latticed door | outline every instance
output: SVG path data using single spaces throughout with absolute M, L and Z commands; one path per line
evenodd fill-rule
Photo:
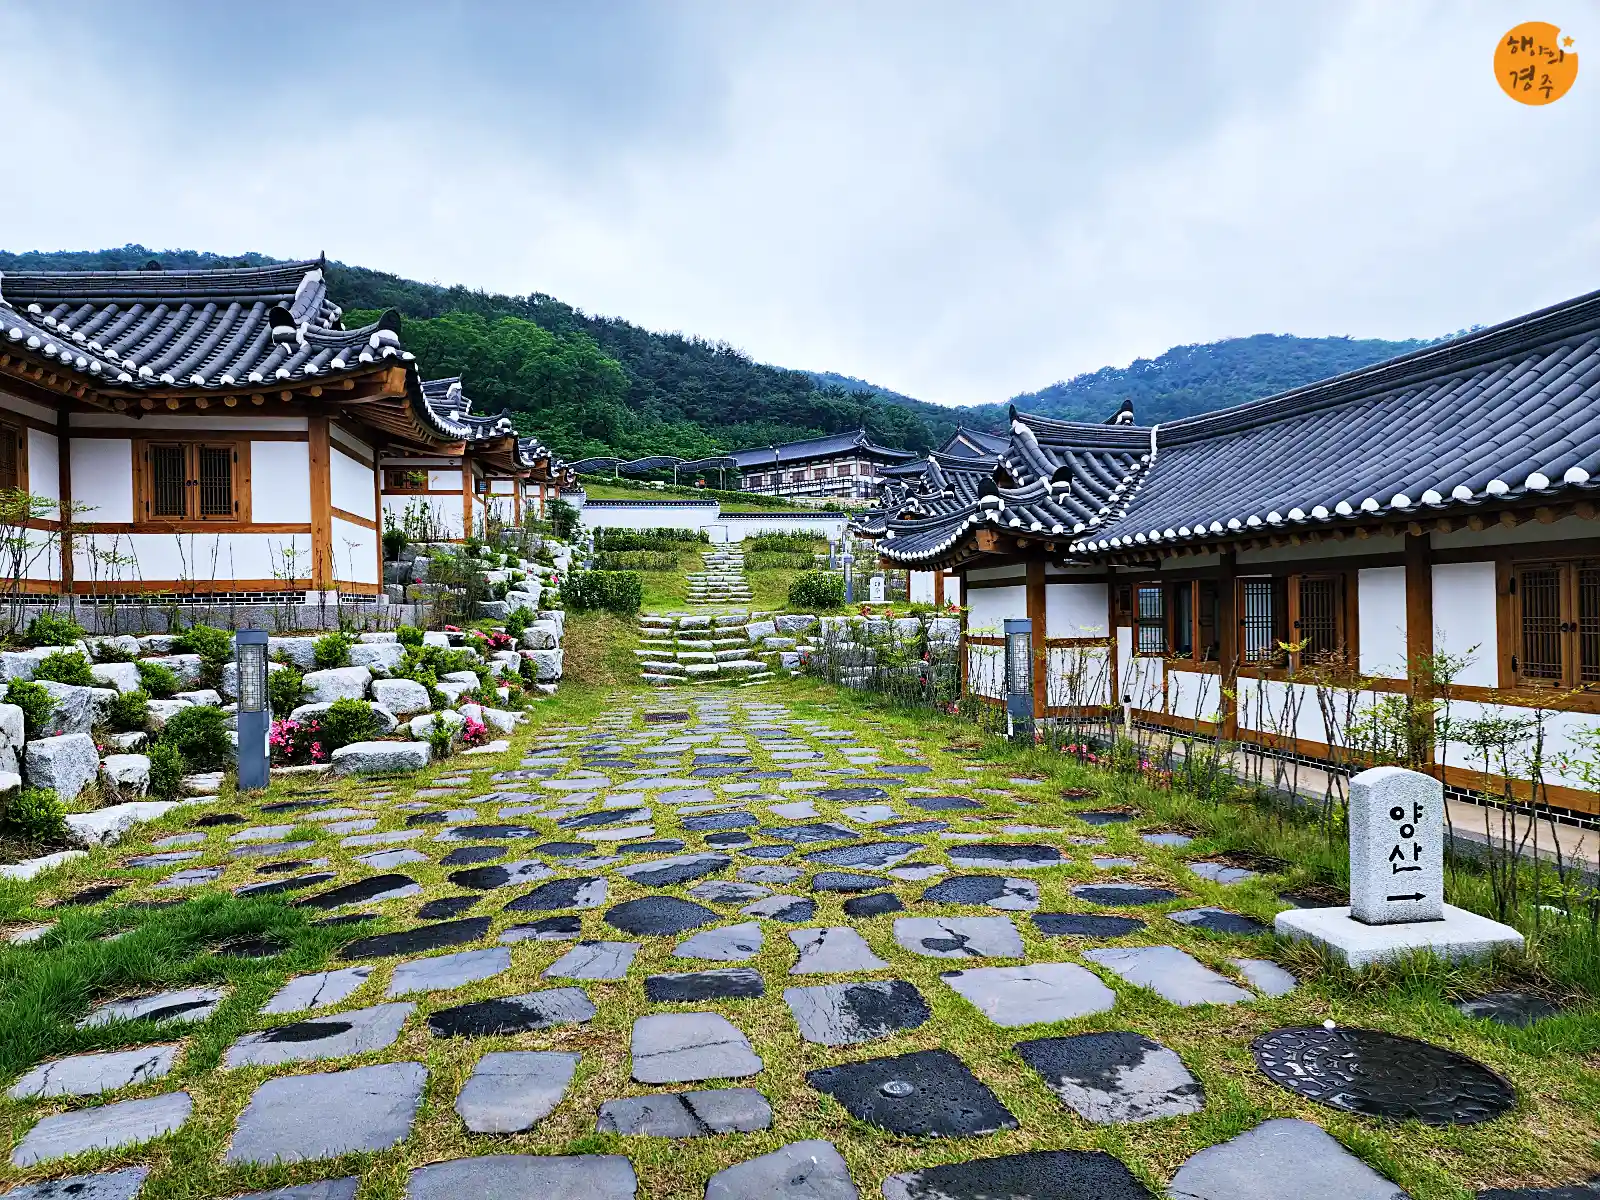
M 144 518 L 151 520 L 233 521 L 240 515 L 235 483 L 238 454 L 237 447 L 227 444 L 149 443 L 144 450 L 145 487 Z

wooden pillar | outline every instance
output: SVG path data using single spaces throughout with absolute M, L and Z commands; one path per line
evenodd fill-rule
M 933 592 L 933 602 L 936 607 L 943 608 L 945 603 L 944 581 L 945 575 L 943 568 L 938 568 L 934 571 Z
M 311 567 L 312 587 L 317 590 L 330 590 L 335 587 L 332 526 L 331 481 L 331 449 L 328 416 L 314 415 L 308 418 L 308 449 L 311 492 Z
M 1043 557 L 1032 557 L 1026 563 L 1026 611 L 1031 624 L 1031 636 L 1033 699 L 1033 713 L 1036 720 L 1044 716 L 1047 698 L 1046 599 L 1045 564 Z
M 463 540 L 473 535 L 473 477 L 470 454 L 464 451 L 461 460 L 463 499 L 463 525 L 462 536 Z
M 1219 648 L 1219 725 L 1222 740 L 1236 740 L 1238 732 L 1236 694 L 1238 683 L 1238 649 L 1240 620 L 1237 603 L 1237 565 L 1236 552 L 1229 550 L 1221 552 L 1217 587 L 1216 614 Z
M 1107 707 L 1114 709 L 1120 704 L 1121 686 L 1119 663 L 1116 591 L 1117 582 L 1114 565 L 1107 564 L 1105 581 L 1107 606 L 1107 658 L 1108 684 Z
M 1426 533 L 1419 535 L 1407 533 L 1404 540 L 1407 677 L 1414 703 L 1422 706 L 1433 699 L 1434 681 L 1429 661 L 1434 649 L 1433 591 L 1431 565 L 1431 536 Z M 1432 714 L 1430 709 L 1425 720 L 1419 720 L 1422 744 L 1412 747 L 1418 766 L 1431 765 L 1434 757 L 1432 742 Z
M 959 636 L 958 640 L 960 689 L 960 694 L 964 697 L 968 694 L 969 676 L 969 651 L 967 641 L 967 574 L 965 566 L 957 569 L 956 574 L 960 583 L 963 602 L 959 618 Z
M 71 527 L 73 522 L 71 465 L 70 414 L 62 408 L 57 415 L 58 489 L 59 495 L 58 514 L 60 530 L 60 593 L 65 596 L 73 593 L 74 569 L 74 554 Z
M 382 468 L 379 464 L 382 456 L 376 444 L 373 450 L 374 518 L 376 530 L 377 581 L 381 596 L 385 582 L 383 563 L 384 554 L 383 537 L 386 526 L 382 498 Z
M 526 482 L 526 477 L 520 474 L 513 477 L 513 524 L 520 529 L 522 522 L 522 504 L 523 492 Z

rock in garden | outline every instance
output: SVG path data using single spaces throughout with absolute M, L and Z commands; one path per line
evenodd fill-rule
M 883 969 L 889 964 L 875 955 L 860 934 L 847 926 L 791 930 L 788 935 L 799 951 L 799 957 L 789 974 L 842 973 Z
M 194 988 L 165 992 L 150 996 L 108 1002 L 96 1007 L 84 1018 L 77 1023 L 77 1028 L 91 1028 L 127 1020 L 170 1021 L 192 1023 L 207 1019 L 226 996 L 226 990 L 218 988 Z
M 231 1163 L 288 1163 L 335 1156 L 349 1152 L 383 1150 L 399 1143 L 410 1133 L 428 1073 L 420 1063 L 400 1062 L 321 1074 L 294 1075 L 267 1080 L 256 1090 L 240 1116 L 224 1161 Z
M 724 1088 L 713 1090 L 658 1094 L 605 1101 L 599 1108 L 596 1131 L 631 1136 L 694 1137 L 725 1133 L 762 1131 L 771 1127 L 772 1111 L 762 1092 L 749 1088 Z
M 1077 936 L 1100 939 L 1123 936 L 1145 928 L 1145 922 L 1136 918 L 1073 913 L 1041 913 L 1033 913 L 1032 920 L 1038 931 L 1046 936 Z
M 1179 893 L 1164 888 L 1128 883 L 1102 883 L 1073 886 L 1070 890 L 1073 897 L 1090 903 L 1108 906 L 1138 906 L 1161 903 L 1177 898 Z
M 98 1107 L 67 1111 L 45 1117 L 32 1127 L 12 1151 L 12 1166 L 25 1167 L 94 1150 L 112 1150 L 145 1142 L 180 1128 L 187 1122 L 192 1110 L 192 1102 L 187 1092 L 176 1092 L 147 1099 L 123 1101 Z
M 645 887 L 664 887 L 683 884 L 724 869 L 732 862 L 727 856 L 718 854 L 699 854 L 663 859 L 620 868 L 617 873 Z
M 108 782 L 119 792 L 128 795 L 142 796 L 147 793 L 150 773 L 150 760 L 145 754 L 125 754 L 109 755 L 103 760 L 102 769 Z
M 385 874 L 369 877 L 296 902 L 296 906 L 328 910 L 352 904 L 378 902 L 420 894 L 421 888 L 411 877 L 401 874 Z
M 480 1058 L 457 1097 L 455 1107 L 467 1129 L 476 1133 L 514 1133 L 529 1129 L 561 1103 L 581 1057 L 576 1053 L 537 1051 L 491 1052 Z
M 741 909 L 740 914 L 790 923 L 803 923 L 814 919 L 816 906 L 813 900 L 791 895 L 776 895 L 767 897 Z
M 739 924 L 704 930 L 678 943 L 674 951 L 676 957 L 717 961 L 738 961 L 752 958 L 761 951 L 763 937 L 759 923 L 753 922 Z
M 640 947 L 640 943 L 603 941 L 587 941 L 580 943 L 544 970 L 543 977 L 600 980 L 619 979 L 625 976 Z
M 701 905 L 668 896 L 646 896 L 617 905 L 605 912 L 604 921 L 615 928 L 634 935 L 669 936 L 714 923 L 720 919 L 715 912 Z
M 705 1200 L 752 1200 L 756 1197 L 774 1200 L 857 1200 L 859 1193 L 852 1181 L 846 1163 L 832 1144 L 826 1141 L 815 1140 L 792 1143 L 768 1154 L 736 1164 L 713 1175 L 706 1185 Z
M 607 881 L 598 877 L 574 877 L 545 883 L 508 903 L 503 911 L 514 912 L 547 911 L 566 909 L 596 908 L 605 902 L 607 893 Z
M 367 666 L 351 666 L 308 672 L 303 677 L 306 690 L 304 699 L 309 703 L 326 703 L 342 699 L 364 699 L 368 686 L 372 679 L 372 673 Z
M 288 1014 L 337 1004 L 358 989 L 370 976 L 372 967 L 352 967 L 296 977 L 288 981 L 259 1011 L 264 1014 Z
M 430 924 L 417 928 L 363 938 L 349 944 L 340 951 L 339 957 L 347 961 L 355 959 L 385 957 L 399 954 L 418 953 L 478 940 L 487 933 L 490 923 L 489 917 L 470 917 L 455 921 Z
M 360 775 L 415 771 L 426 767 L 430 760 L 430 748 L 427 742 L 364 741 L 349 744 L 332 752 L 331 760 L 336 775 Z
M 714 1078 L 740 1078 L 761 1072 L 763 1060 L 754 1053 L 746 1037 L 729 1021 L 714 1013 L 665 1013 L 642 1016 L 634 1022 L 630 1044 L 633 1080 L 642 1083 L 671 1083 Z
M 1037 908 L 1039 901 L 1038 885 L 1035 881 L 1019 878 L 981 875 L 977 876 L 954 876 L 928 888 L 922 893 L 922 899 L 929 902 L 987 906 L 1006 911 L 1030 911 Z
M 432 706 L 426 686 L 409 679 L 374 679 L 371 684 L 372 701 L 398 716 L 407 717 L 429 711 Z
M 448 876 L 449 882 L 458 886 L 478 890 L 489 890 L 548 879 L 556 873 L 547 864 L 534 860 L 518 860 L 503 864 L 471 868 L 454 872 Z
M 84 733 L 71 733 L 31 740 L 24 745 L 24 772 L 31 787 L 52 789 L 63 802 L 71 800 L 98 777 L 100 762 L 99 754 L 91 737 Z

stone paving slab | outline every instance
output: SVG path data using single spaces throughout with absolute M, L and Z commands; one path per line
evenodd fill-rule
M 1023 966 L 978 968 L 943 973 L 942 980 L 976 1007 L 993 1023 L 1006 1028 L 1074 1019 L 1110 1010 L 1115 1005 L 1115 993 L 1087 969 L 1072 963 L 1036 963 Z
M 288 981 L 259 1011 L 267 1015 L 294 1013 L 337 1004 L 358 989 L 370 976 L 372 967 L 352 967 L 297 977 Z
M 257 1089 L 241 1114 L 224 1160 L 229 1163 L 287 1163 L 334 1156 L 353 1151 L 387 1149 L 410 1135 L 428 1073 L 420 1063 L 400 1062 L 322 1074 L 294 1075 L 267 1080 Z
M 1121 1200 L 1155 1200 L 1154 1196 L 1119 1160 L 1102 1151 L 1038 1151 L 938 1165 L 889 1176 L 881 1185 L 884 1200 Z
M 282 1064 L 340 1057 L 383 1049 L 396 1041 L 405 1022 L 416 1006 L 408 1003 L 392 1003 L 315 1018 L 244 1035 L 223 1054 L 223 1067 Z
M 203 987 L 166 992 L 150 996 L 108 1002 L 98 1006 L 76 1024 L 78 1028 L 93 1028 L 119 1021 L 142 1019 L 163 1022 L 193 1023 L 207 1019 L 226 996 L 226 989 Z
M 1008 917 L 958 917 L 940 918 L 906 917 L 894 921 L 895 940 L 904 948 L 922 957 L 966 959 L 980 957 L 1022 957 L 1024 953 L 1021 937 Z
M 249 1194 L 237 1198 L 237 1200 L 354 1200 L 360 1177 L 350 1176 Z
M 1172 1200 L 1281 1200 L 1291 1189 L 1295 1200 L 1409 1200 L 1406 1193 L 1362 1162 L 1316 1125 L 1298 1119 L 1269 1120 L 1228 1141 L 1202 1150 L 1185 1161 L 1174 1176 L 1167 1193 Z
M 923 1025 L 932 1015 L 916 986 L 904 981 L 890 980 L 832 984 L 786 989 L 783 994 L 805 1041 L 831 1046 L 853 1045 L 885 1037 Z
M 755 1200 L 759 1198 L 777 1200 L 857 1200 L 860 1194 L 852 1181 L 846 1164 L 832 1143 L 818 1140 L 792 1143 L 768 1154 L 735 1165 L 715 1174 L 706 1185 L 705 1200 Z
M 870 971 L 887 968 L 889 964 L 877 956 L 858 932 L 847 926 L 791 930 L 787 934 L 799 951 L 799 957 L 789 974 L 816 974 Z
M 755 999 L 765 995 L 765 982 L 760 972 L 747 968 L 724 968 L 697 972 L 650 975 L 645 980 L 646 997 L 653 1003 L 698 1003 L 708 1000 Z
M 467 1129 L 476 1133 L 513 1133 L 528 1130 L 557 1107 L 564 1097 L 580 1061 L 578 1053 L 535 1051 L 492 1052 L 480 1058 L 456 1099 L 455 1108 Z
M 945 1050 L 926 1050 L 889 1058 L 871 1059 L 814 1070 L 805 1076 L 812 1087 L 836 1099 L 851 1116 L 894 1133 L 920 1137 L 975 1136 L 1017 1128 L 1017 1120 L 994 1095 L 956 1056 Z
M 1200 963 L 1187 953 L 1170 946 L 1104 948 L 1084 951 L 1083 957 L 1099 964 L 1135 985 L 1150 988 L 1172 1003 L 1185 1007 L 1203 1004 L 1231 1004 L 1251 999 L 1251 994 Z
M 560 987 L 506 997 L 486 999 L 436 1011 L 428 1016 L 429 1031 L 439 1037 L 470 1037 L 514 1034 L 538 1031 L 563 1025 L 583 1023 L 593 1018 L 597 1011 L 587 994 L 579 987 Z
M 47 1116 L 34 1125 L 12 1151 L 11 1164 L 17 1167 L 25 1167 L 95 1150 L 111 1150 L 142 1143 L 180 1128 L 187 1122 L 192 1111 L 192 1102 L 187 1092 L 177 1092 L 146 1099 L 124 1101 L 93 1108 L 69 1111 Z
M 1036 1071 L 1065 1105 L 1091 1124 L 1137 1123 L 1199 1112 L 1204 1106 L 1204 1090 L 1175 1052 L 1142 1035 L 1129 1032 L 1102 1032 L 1021 1042 L 1014 1048 L 1026 1064 Z
M 596 1132 L 635 1136 L 694 1137 L 740 1132 L 756 1132 L 770 1128 L 773 1113 L 766 1097 L 756 1089 L 735 1087 L 713 1090 L 659 1094 L 610 1100 L 600 1105 L 596 1125 Z
M 639 943 L 603 941 L 579 942 L 580 943 L 544 970 L 543 977 L 600 980 L 619 979 L 624 977 L 640 947 Z
M 401 963 L 396 967 L 386 994 L 390 998 L 418 992 L 449 990 L 474 982 L 492 978 L 510 969 L 511 953 L 507 947 L 497 947 L 465 951 Z
M 40 1064 L 22 1076 L 7 1092 L 8 1097 L 16 1100 L 40 1097 L 95 1095 L 163 1077 L 170 1071 L 180 1048 L 177 1044 L 164 1044 L 126 1051 L 79 1054 Z
M 134 1200 L 142 1188 L 149 1171 L 147 1167 L 133 1167 L 104 1173 L 71 1177 L 22 1185 L 5 1192 L 6 1200 Z
M 763 1069 L 762 1059 L 754 1053 L 747 1038 L 736 1026 L 718 1014 L 704 1013 L 655 1013 L 635 1020 L 630 1041 L 633 1079 L 641 1083 L 672 1083 L 719 1078 L 738 1078 L 757 1074 Z
M 636 1194 L 636 1176 L 628 1158 L 616 1155 L 493 1155 L 437 1162 L 409 1172 L 406 1200 L 570 1200 L 631 1200 Z

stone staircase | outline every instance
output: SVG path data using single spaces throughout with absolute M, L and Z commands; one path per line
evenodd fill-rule
M 744 572 L 744 557 L 742 551 L 735 549 L 717 549 L 703 552 L 703 571 L 688 574 L 688 600 L 691 605 L 731 605 L 748 604 L 753 597 Z
M 798 667 L 800 651 L 815 644 L 805 633 L 816 630 L 816 617 L 734 612 L 714 615 L 677 613 L 641 615 L 640 620 L 640 647 L 635 651 L 645 683 L 663 687 L 714 682 L 746 687 L 773 678 L 774 670 Z

